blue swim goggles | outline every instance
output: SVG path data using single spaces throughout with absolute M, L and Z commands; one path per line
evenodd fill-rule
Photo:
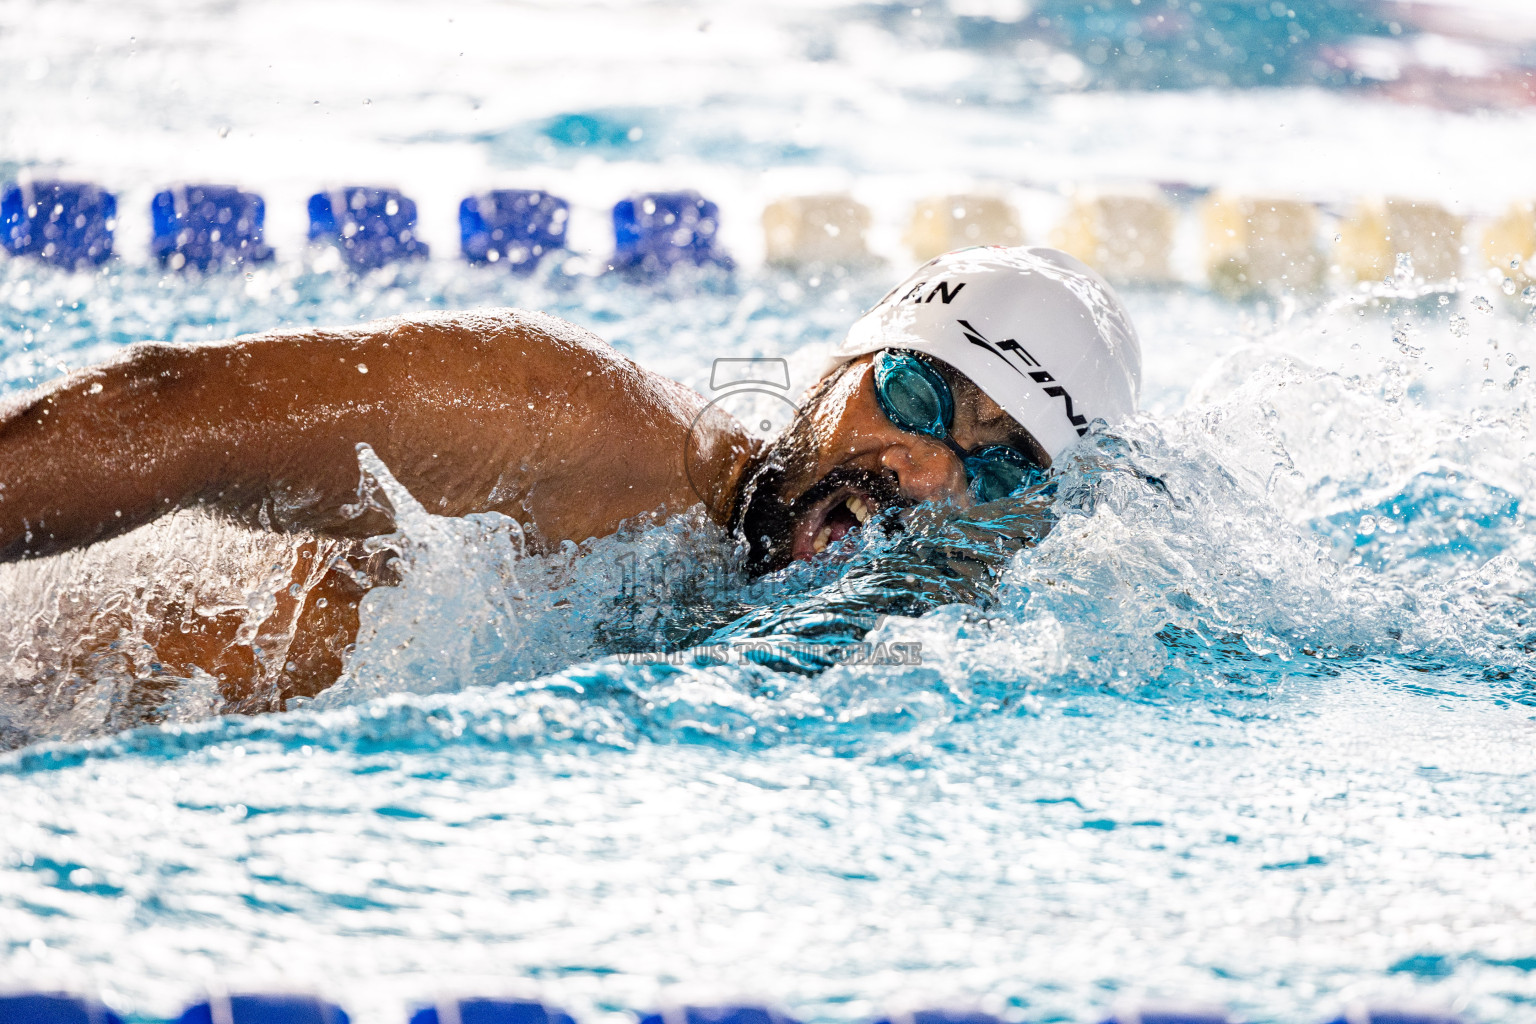
M 950 435 L 954 419 L 954 400 L 950 385 L 930 362 L 908 351 L 887 349 L 879 352 L 874 361 L 874 382 L 876 399 L 884 415 L 899 429 L 944 443 L 964 465 L 972 497 L 980 503 L 1005 498 L 1020 488 L 1044 479 L 1044 471 L 1035 461 L 1013 446 L 1002 444 L 989 445 L 967 452 Z

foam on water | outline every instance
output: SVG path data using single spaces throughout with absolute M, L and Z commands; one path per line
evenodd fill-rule
M 992 509 L 921 509 L 900 531 L 880 522 L 824 562 L 749 581 L 731 542 L 695 512 L 638 520 L 618 535 L 531 557 L 510 519 L 434 517 L 363 452 L 361 489 L 399 512 L 399 533 L 370 543 L 400 579 L 369 594 L 342 683 L 282 714 L 227 715 L 216 680 L 169 673 L 144 646 L 171 610 L 197 607 L 236 618 L 275 667 L 291 634 L 275 608 L 306 538 L 263 536 L 187 511 L 91 550 L 0 569 L 0 746 L 0 909 L 0 984 L 96 989 L 134 1015 L 172 1015 L 204 985 L 317 987 L 369 1024 L 400 1020 L 407 1000 L 527 985 L 592 1020 L 670 1001 L 759 995 L 814 1021 L 850 1020 L 901 1004 L 980 1003 L 1015 1019 L 1086 1019 L 1136 995 L 1222 1003 L 1257 1021 L 1309 1022 L 1353 999 L 1453 1003 L 1478 1020 L 1536 1021 L 1534 551 L 1523 504 L 1535 485 L 1529 376 L 1536 340 L 1527 305 L 1473 282 L 1439 296 L 1388 283 L 1354 297 L 1231 304 L 1189 286 L 1129 294 L 1147 356 L 1142 418 L 1084 444 L 1045 490 Z M 1009 41 L 1031 4 L 989 4 L 987 17 L 907 4 L 501 3 L 248 5 L 0 3 L 0 170 L 93 176 L 122 192 L 121 265 L 81 276 L 0 260 L 0 387 L 10 395 L 144 339 L 184 341 L 430 309 L 514 304 L 571 318 L 647 365 L 705 391 L 716 354 L 784 356 L 804 387 L 827 343 L 907 270 L 899 231 L 916 197 L 980 188 L 1020 200 L 1031 239 L 1042 238 L 1057 188 L 1132 178 L 1341 199 L 1386 192 L 1492 214 L 1517 195 L 1536 138 L 1529 113 L 1457 115 L 1317 89 L 1074 94 L 1043 52 Z M 572 257 L 523 280 L 446 259 L 349 278 L 332 255 L 302 252 L 304 196 L 321 185 L 386 179 L 407 189 L 438 256 L 452 253 L 457 200 L 493 184 L 553 188 L 573 200 Z M 182 280 L 145 267 L 148 195 L 172 179 L 232 180 L 266 194 L 278 262 L 241 275 Z M 722 236 L 745 270 L 677 277 L 654 288 L 590 274 L 608 253 L 607 206 L 634 189 L 696 187 L 722 205 Z M 756 212 L 775 194 L 852 188 L 874 211 L 872 270 L 799 274 L 758 269 Z M 832 664 L 822 643 L 860 638 L 884 663 Z
M 8 727 L 17 738 L 61 736 L 0 761 L 9 825 L 0 841 L 0 900 L 13 938 L 0 966 L 9 978 L 93 984 L 137 1012 L 170 1013 L 199 980 L 318 985 L 375 1021 L 432 987 L 498 989 L 509 975 L 593 1015 L 674 998 L 763 994 L 814 1018 L 849 1018 L 898 1001 L 979 1000 L 1027 1017 L 1088 1016 L 1130 992 L 1227 1003 L 1261 1020 L 1301 1020 L 1356 996 L 1458 1000 L 1486 1019 L 1529 1019 L 1536 745 L 1532 744 L 1535 558 L 1522 510 L 1533 472 L 1526 366 L 1536 339 L 1520 308 L 1381 290 L 1286 317 L 1158 291 L 1131 296 L 1147 337 L 1150 413 L 1079 448 L 1042 492 L 969 513 L 921 509 L 901 531 L 879 522 L 830 560 L 751 582 L 727 537 L 693 512 L 544 556 L 525 556 L 518 526 L 501 516 L 437 517 L 412 500 L 367 449 L 359 454 L 365 487 L 397 509 L 399 534 L 370 543 L 397 559 L 401 584 L 373 591 L 342 683 L 289 714 L 220 718 L 210 681 L 75 664 L 72 688 L 38 689 L 39 666 L 64 654 L 77 607 L 133 631 L 171 599 L 267 607 L 266 570 L 297 547 L 186 513 L 91 551 L 4 569 Z M 704 331 L 756 317 L 759 351 L 789 354 L 846 300 L 826 292 L 773 308 L 771 276 L 694 294 L 676 310 Z M 625 285 L 522 286 L 574 316 L 631 301 L 615 332 L 633 351 L 659 344 L 666 322 Z M 746 642 L 860 638 L 874 647 L 921 644 L 921 664 L 826 664 L 802 645 L 753 659 L 708 653 Z M 1451 328 L 1451 316 L 1475 317 L 1471 344 Z M 633 655 L 685 648 L 693 654 L 661 662 Z

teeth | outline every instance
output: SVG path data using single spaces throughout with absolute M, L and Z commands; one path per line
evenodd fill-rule
M 870 510 L 863 500 L 856 495 L 847 499 L 846 504 L 847 507 L 861 524 L 865 523 L 871 515 Z
M 813 544 L 814 550 L 818 553 L 824 551 L 830 541 L 831 531 L 831 527 L 823 527 L 817 535 Z

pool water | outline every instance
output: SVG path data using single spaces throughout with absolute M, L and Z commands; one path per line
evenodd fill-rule
M 315 988 L 375 1024 L 436 993 L 536 992 L 593 1022 L 666 1002 L 761 997 L 809 1021 L 850 1021 L 899 1006 L 974 1003 L 1016 1020 L 1090 1020 L 1128 999 L 1216 1003 L 1254 1021 L 1308 1022 L 1357 1000 L 1456 1007 L 1475 1020 L 1536 1022 L 1536 553 L 1523 502 L 1536 488 L 1529 367 L 1536 359 L 1531 307 L 1476 280 L 1428 294 L 1386 283 L 1355 294 L 1230 303 L 1195 284 L 1125 292 L 1147 356 L 1142 416 L 1082 444 L 1047 488 L 971 513 L 924 509 L 900 532 L 877 523 L 827 561 L 751 582 L 720 531 L 687 514 L 543 557 L 523 556 L 515 526 L 495 516 L 443 519 L 413 504 L 376 459 L 359 466 L 400 507 L 401 586 L 373 592 L 342 683 L 282 714 L 222 718 L 213 680 L 173 678 L 134 658 L 147 615 L 174 596 L 260 611 L 268 572 L 295 547 L 187 512 L 88 551 L 0 569 L 0 983 L 91 991 L 136 1017 L 168 1016 L 210 986 Z M 1311 89 L 1200 93 L 1031 92 L 992 50 L 945 49 L 853 6 L 753 11 L 706 4 L 460 6 L 439 21 L 407 6 L 323 4 L 312 17 L 336 45 L 380 56 L 355 78 L 286 50 L 279 8 L 82 4 L 0 7 L 7 160 L 92 173 L 130 198 L 189 176 L 239 180 L 267 194 L 278 262 L 246 273 L 187 280 L 145 266 L 124 213 L 121 262 L 94 276 L 0 262 L 0 386 L 13 395 L 143 338 L 185 341 L 281 326 L 347 323 L 419 309 L 512 305 L 548 310 L 593 330 L 641 362 L 704 390 L 717 354 L 783 356 L 803 388 L 822 348 L 907 270 L 893 231 L 870 238 L 883 265 L 814 275 L 764 268 L 753 254 L 753 220 L 771 191 L 864 186 L 877 213 L 969 181 L 1179 180 L 1345 197 L 1388 189 L 1497 213 L 1536 136 L 1528 115 L 1448 115 Z M 600 209 L 631 188 L 694 185 L 715 198 L 741 267 L 642 284 L 601 275 Z M 340 177 L 404 182 L 440 258 L 355 279 L 298 244 L 303 190 Z M 453 261 L 452 209 L 467 189 L 536 179 L 573 197 L 576 255 L 525 280 Z M 553 117 L 616 109 L 635 128 L 596 148 L 550 131 Z M 108 618 L 123 629 L 118 662 L 82 657 L 78 636 Z M 533 58 L 499 53 L 487 40 L 515 28 L 542 41 Z M 860 638 L 863 662 L 828 666 L 815 643 Z M 760 76 L 759 86 L 721 85 L 724 70 Z

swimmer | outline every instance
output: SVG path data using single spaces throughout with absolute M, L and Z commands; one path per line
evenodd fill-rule
M 116 361 L 75 372 L 0 412 L 0 559 L 41 558 L 116 536 L 176 509 L 198 507 L 258 528 L 308 534 L 303 559 L 394 529 L 389 510 L 359 499 L 358 445 L 367 443 L 427 510 L 450 517 L 495 510 L 521 522 L 534 552 L 613 533 L 628 519 L 663 507 L 674 514 L 697 505 L 747 542 L 751 570 L 762 574 L 817 555 L 884 509 L 942 500 L 962 506 L 1003 498 L 1041 475 L 1098 420 L 1113 424 L 1135 411 L 1140 381 L 1140 346 L 1122 303 L 1098 276 L 1068 255 L 1051 249 L 986 247 L 948 253 L 921 267 L 854 324 L 790 425 L 772 442 L 761 442 L 702 395 L 633 363 L 588 332 L 548 315 L 516 310 L 421 314 L 344 329 L 283 331 L 215 343 L 135 345 Z M 379 568 L 332 556 L 328 573 L 279 613 L 297 624 L 285 677 L 266 701 L 319 692 L 341 673 L 341 650 L 355 638 L 366 581 L 388 582 Z M 158 659 L 181 674 L 197 668 L 227 681 L 227 696 L 234 700 L 260 660 L 237 648 L 252 631 L 212 621 L 192 630 L 168 630 Z

